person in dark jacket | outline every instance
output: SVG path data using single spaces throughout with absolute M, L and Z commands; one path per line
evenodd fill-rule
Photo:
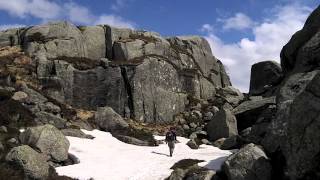
M 169 131 L 166 133 L 166 137 L 165 140 L 168 145 L 170 154 L 170 156 L 171 158 L 175 147 L 175 141 L 177 140 L 176 137 L 176 133 L 174 128 L 172 126 Z

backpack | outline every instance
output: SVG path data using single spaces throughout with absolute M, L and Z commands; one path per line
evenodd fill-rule
M 166 135 L 166 141 L 174 141 L 175 139 L 175 134 L 171 131 L 169 131 Z

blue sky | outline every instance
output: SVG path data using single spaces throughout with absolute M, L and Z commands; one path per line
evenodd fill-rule
M 80 25 L 109 24 L 116 26 L 150 30 L 158 32 L 164 36 L 185 35 L 200 35 L 205 37 L 209 41 L 214 55 L 218 58 L 226 65 L 233 84 L 243 91 L 247 91 L 249 85 L 250 69 L 252 64 L 259 61 L 268 60 L 274 60 L 279 61 L 279 53 L 282 47 L 289 39 L 294 32 L 301 29 L 305 20 L 312 10 L 316 8 L 319 4 L 318 0 L 201 0 L 197 1 L 193 0 L 8 0 L 0 0 L 0 29 L 4 29 L 10 27 L 39 24 L 54 20 L 68 20 Z

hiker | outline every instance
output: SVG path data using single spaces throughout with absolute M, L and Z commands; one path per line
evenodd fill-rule
M 170 157 L 172 157 L 173 151 L 175 147 L 175 141 L 177 140 L 176 137 L 176 133 L 174 128 L 172 126 L 169 131 L 166 133 L 166 137 L 165 140 L 168 145 L 170 154 Z

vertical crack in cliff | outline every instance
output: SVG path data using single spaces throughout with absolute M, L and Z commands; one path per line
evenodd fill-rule
M 132 89 L 128 76 L 126 67 L 120 67 L 121 71 L 121 73 L 123 80 L 125 89 L 127 94 L 128 106 L 130 110 L 130 118 L 134 118 L 134 113 L 133 96 Z

